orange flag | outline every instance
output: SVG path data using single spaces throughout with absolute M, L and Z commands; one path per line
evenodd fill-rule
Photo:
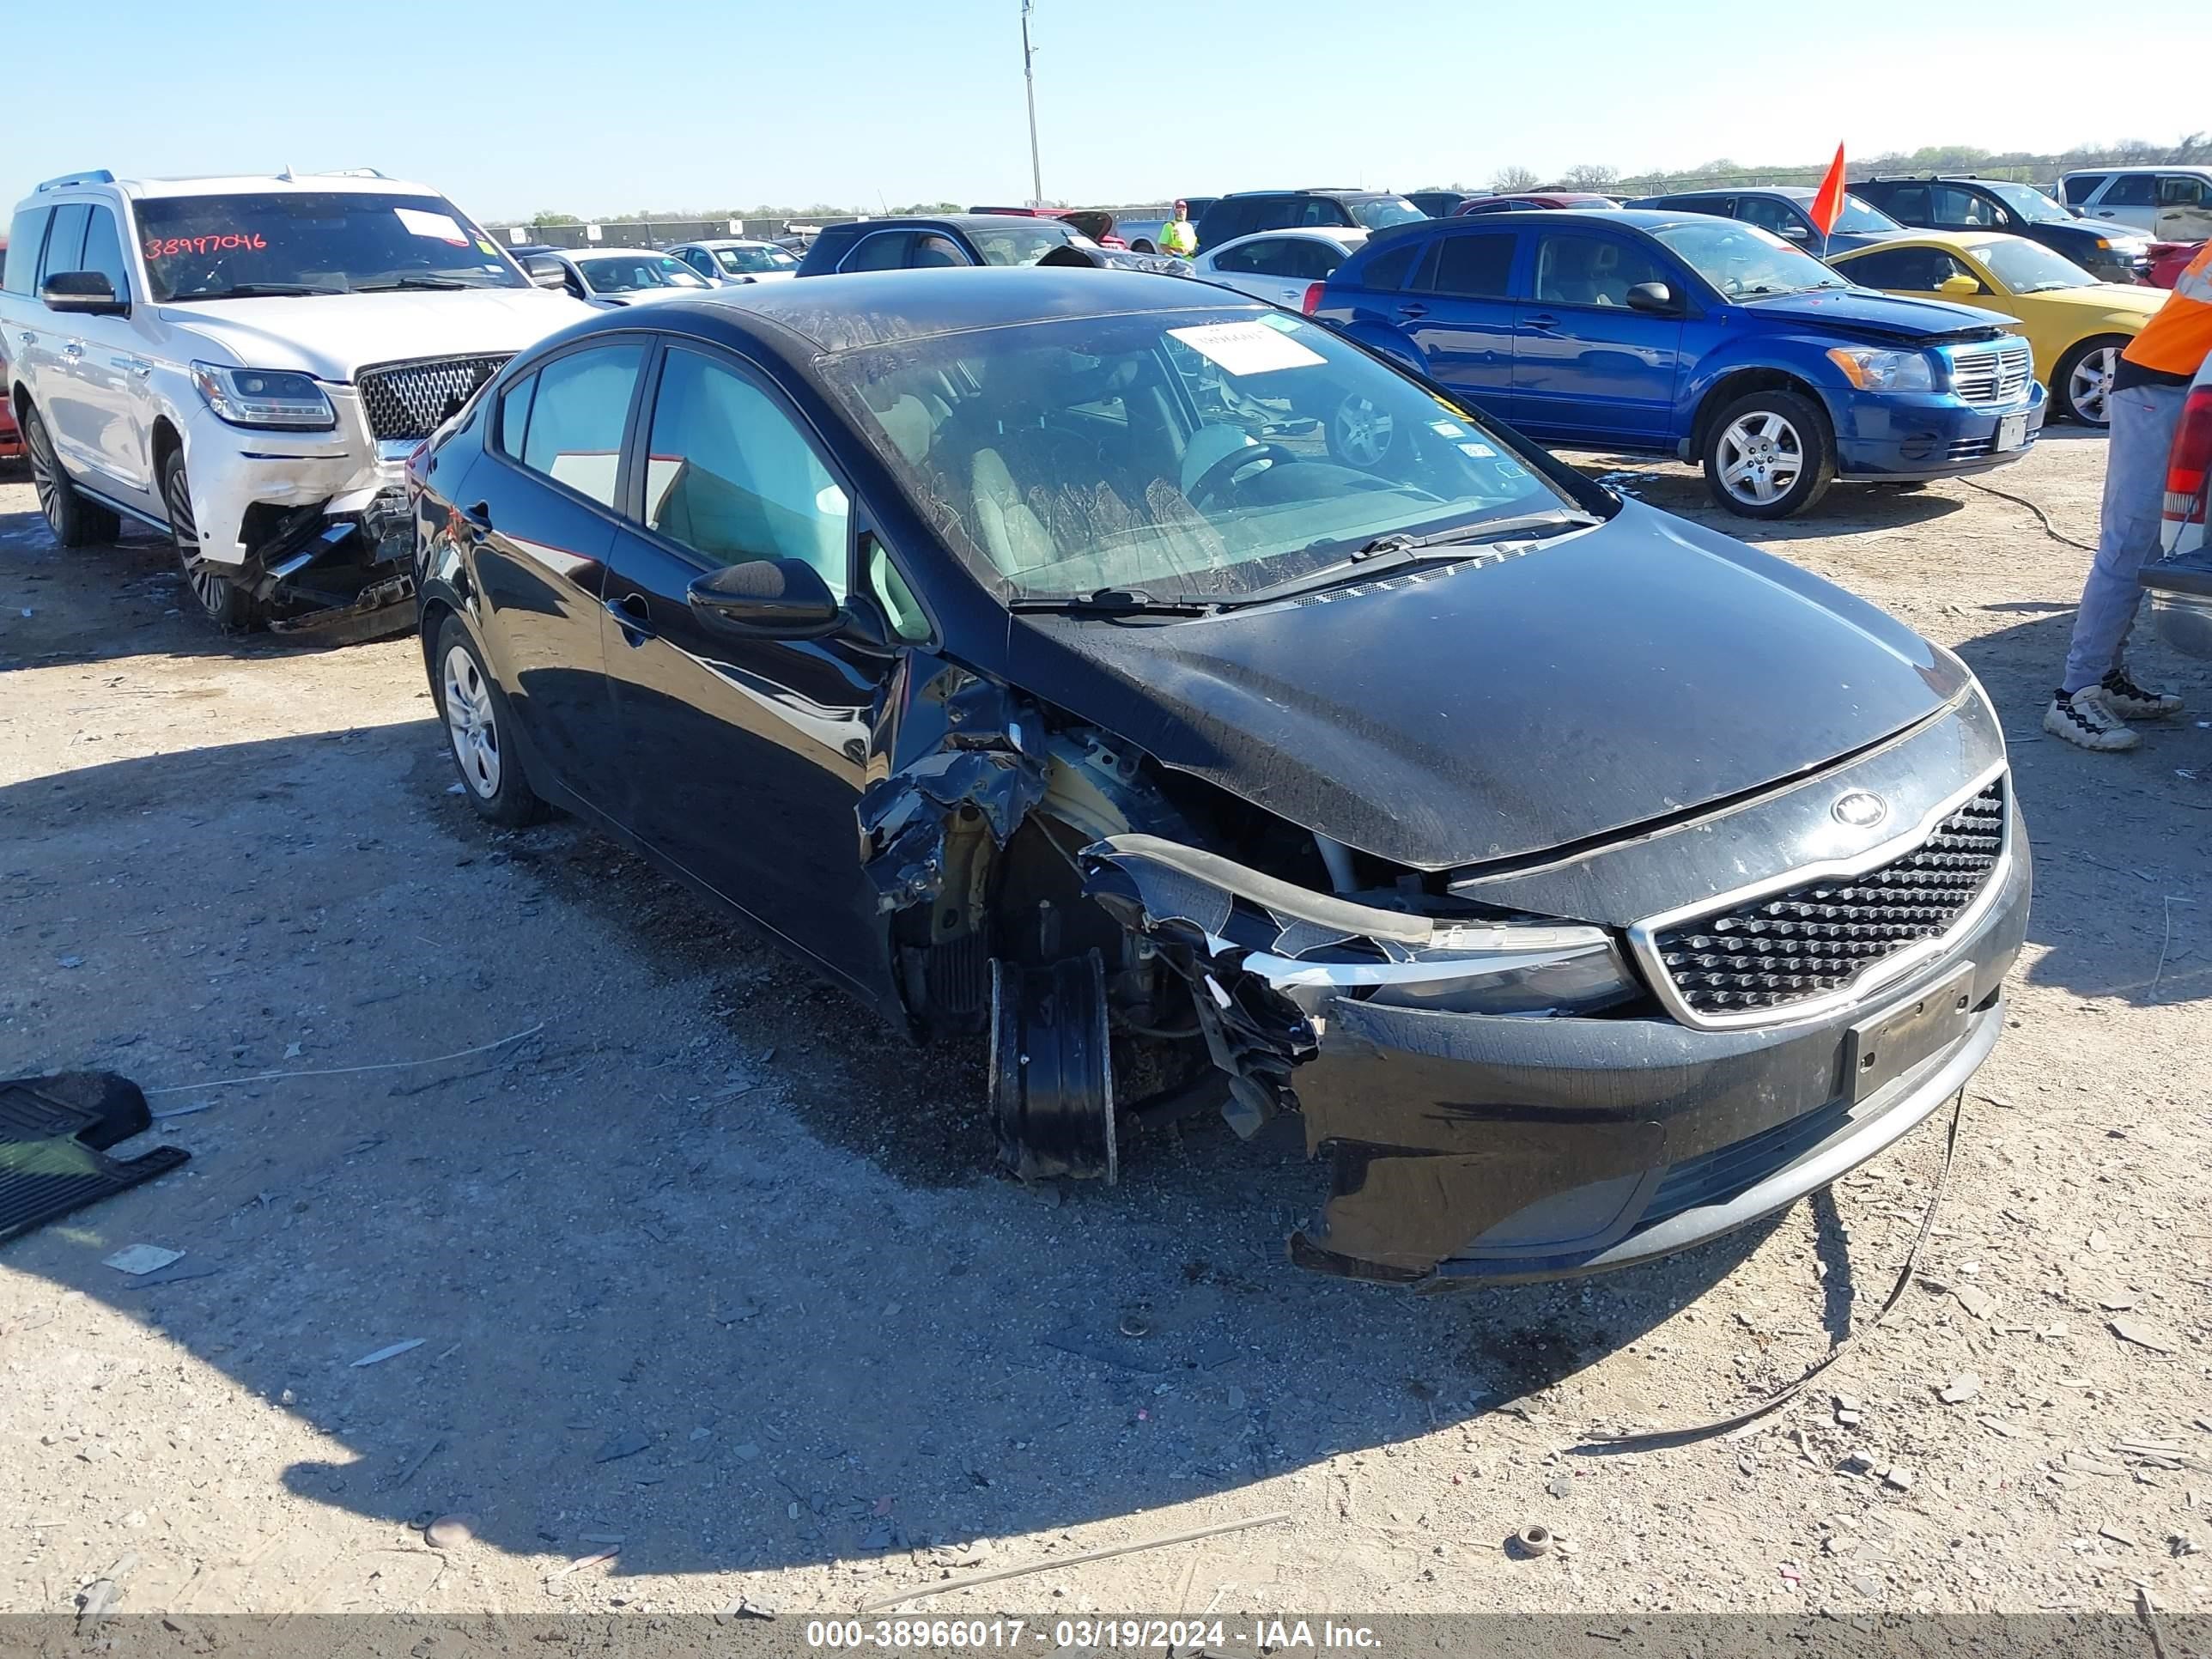
M 1831 234 L 1842 212 L 1847 188 L 1844 144 L 1839 143 L 1833 160 L 1818 191 L 1809 210 L 1811 217 L 1824 238 Z

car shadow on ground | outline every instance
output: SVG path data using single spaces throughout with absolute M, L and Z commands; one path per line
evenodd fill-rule
M 161 899 L 125 890 L 72 902 L 67 973 L 23 968 L 0 986 L 31 1046 L 0 1057 L 0 1072 L 110 1065 L 198 1111 L 156 1126 L 197 1152 L 189 1169 L 7 1245 L 0 1261 L 104 1303 L 324 1436 L 334 1449 L 283 1470 L 297 1496 L 393 1522 L 465 1510 L 483 1543 L 524 1555 L 582 1554 L 619 1535 L 623 1573 L 708 1572 L 877 1555 L 915 1544 L 1063 1527 L 1222 1493 L 1525 1403 L 1701 1298 L 1770 1234 L 1772 1222 L 1674 1259 L 1583 1284 L 1489 1290 L 1431 1301 L 1302 1274 L 1284 1261 L 1280 1239 L 1318 1200 L 1325 1176 L 1291 1133 L 1245 1145 L 1211 1121 L 1137 1137 L 1121 1186 L 1026 1189 L 986 1175 L 991 1141 L 977 1123 L 955 1181 L 939 1118 L 963 1069 L 904 1048 L 879 1023 L 573 822 L 492 832 L 449 795 L 437 728 L 423 723 L 118 763 L 0 789 L 0 816 L 23 831 L 10 866 L 61 854 L 93 870 L 150 836 L 189 858 L 194 816 L 227 803 L 207 836 L 270 858 L 343 823 L 346 847 L 292 897 L 278 870 Z M 362 1045 L 346 1058 L 451 1054 L 538 1024 L 527 1038 L 434 1066 L 213 1087 L 192 1077 L 255 1073 L 256 1033 L 319 993 L 319 1025 Z M 303 980 L 284 938 L 305 931 L 319 953 L 380 963 L 368 991 Z M 100 975 L 90 1039 L 49 1047 L 40 1007 L 90 994 Z M 133 1280 L 101 1264 L 118 1245 L 143 1238 L 187 1252 L 172 1269 Z M 1740 1408 L 1747 1379 L 1685 1379 L 1682 1410 Z M 183 1041 L 213 1017 L 229 1022 L 234 1044 L 188 1063 Z M 368 1352 L 418 1338 L 422 1346 L 364 1367 Z M 40 932 L 24 954 L 46 964 L 57 945 Z
M 1571 462 L 1588 476 L 1650 507 L 1687 517 L 1728 534 L 1759 543 L 1812 538 L 1926 524 L 1961 510 L 1966 503 L 1949 496 L 1883 484 L 1834 484 L 1817 506 L 1800 517 L 1780 520 L 1752 520 L 1729 512 L 1714 500 L 1699 471 L 1658 464 L 1650 457 L 1575 455 Z

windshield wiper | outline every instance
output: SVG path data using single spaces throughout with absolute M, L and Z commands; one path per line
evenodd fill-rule
M 1020 599 L 1011 601 L 1008 608 L 1014 612 L 1057 612 L 1068 614 L 1107 616 L 1139 614 L 1200 616 L 1211 614 L 1217 607 L 1211 602 L 1161 599 L 1141 588 L 1103 587 L 1085 595 Z
M 1240 594 L 1228 603 L 1237 607 L 1260 604 L 1331 586 L 1352 572 L 1363 576 L 1382 570 L 1399 571 L 1418 564 L 1455 562 L 1467 556 L 1462 550 L 1502 539 L 1518 532 L 1542 529 L 1554 533 L 1596 525 L 1603 521 L 1585 514 L 1559 508 L 1476 522 L 1419 536 L 1399 532 L 1381 536 L 1360 544 L 1340 560 L 1301 575 Z M 1342 544 L 1322 541 L 1308 546 L 1307 552 L 1328 552 Z M 1425 551 L 1437 547 L 1455 550 L 1445 553 Z
M 171 303 L 212 300 L 256 297 L 278 297 L 334 295 L 342 291 L 330 287 L 301 283 L 262 282 L 235 284 L 226 289 L 191 291 L 171 295 Z
M 390 291 L 400 289 L 451 290 L 481 285 L 451 277 L 423 276 L 409 276 L 382 283 L 355 284 L 350 291 L 356 293 Z

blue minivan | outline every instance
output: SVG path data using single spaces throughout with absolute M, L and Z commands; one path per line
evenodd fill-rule
M 1779 237 L 1752 224 L 1694 213 L 1552 210 L 1428 222 L 1378 234 L 1308 296 L 1306 311 L 1358 342 L 1413 368 L 1532 437 L 1563 447 L 1667 453 L 1701 464 L 1716 501 L 1748 518 L 1782 519 L 1809 509 L 1837 479 L 1901 484 L 1981 471 L 2019 459 L 2039 434 L 2045 408 L 2027 343 L 2004 317 L 1942 302 L 1897 298 L 1861 289 Z M 1347 459 L 1378 454 L 1399 436 L 1365 410 L 1340 410 L 1329 437 Z

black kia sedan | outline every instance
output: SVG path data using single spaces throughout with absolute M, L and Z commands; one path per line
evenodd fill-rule
M 1429 1288 L 1601 1270 L 1683 1248 L 1782 1207 L 1881 1151 L 1960 1091 L 2003 1027 L 2002 981 L 2026 928 L 2030 866 L 1996 716 L 1969 670 L 1882 612 L 1791 565 L 1603 489 L 1431 385 L 1296 316 L 1165 276 L 1044 269 L 893 272 L 712 293 L 587 320 L 515 357 L 412 461 L 425 663 L 469 799 L 501 824 L 559 806 L 627 842 L 873 1006 L 902 1037 L 986 1043 L 999 1158 L 1018 1175 L 1114 1177 L 1134 1137 L 1164 1118 L 1217 1104 L 1243 1134 L 1291 1113 L 1331 1170 L 1317 1216 L 1289 1241 L 1295 1261 L 1328 1273 Z M 1399 441 L 1348 446 L 1346 427 L 1381 421 Z

